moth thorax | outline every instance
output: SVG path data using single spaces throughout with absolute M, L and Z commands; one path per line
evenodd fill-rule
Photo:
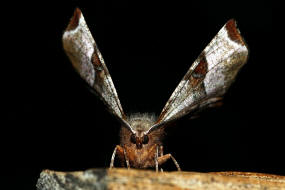
M 137 137 L 143 137 L 145 131 L 152 127 L 156 120 L 156 118 L 154 114 L 143 114 L 138 113 L 131 115 L 128 119 L 129 123 L 135 132 Z

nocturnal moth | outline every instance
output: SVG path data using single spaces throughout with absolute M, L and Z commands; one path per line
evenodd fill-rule
M 200 110 L 212 106 L 223 98 L 223 96 L 234 80 L 241 67 L 247 62 L 248 54 L 248 49 L 239 31 L 236 26 L 236 22 L 233 18 L 226 23 L 193 63 L 176 88 L 168 100 L 159 117 L 149 114 L 134 114 L 127 116 L 123 110 L 111 77 L 96 43 L 91 34 L 81 11 L 77 7 L 63 35 L 63 46 L 66 53 L 75 69 L 94 91 L 104 103 L 108 109 L 121 123 L 120 140 L 120 145 L 115 146 L 111 159 L 110 168 L 114 168 L 114 161 L 116 154 L 124 167 L 144 168 L 155 167 L 157 172 L 162 164 L 171 158 L 179 171 L 180 169 L 179 164 L 171 154 L 163 154 L 163 148 L 162 139 L 165 127 L 170 123 L 186 115 L 192 113 L 196 110 Z

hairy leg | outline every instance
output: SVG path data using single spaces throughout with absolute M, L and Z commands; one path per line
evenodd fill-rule
M 159 166 L 158 161 L 158 159 L 159 155 L 158 157 L 159 151 L 158 150 L 158 146 L 156 146 L 155 160 L 156 173 L 157 171 L 158 173 L 158 164 Z
M 160 152 L 159 158 L 160 157 L 164 156 L 163 155 L 163 147 L 162 144 L 159 148 L 161 149 L 159 150 Z M 161 169 L 161 172 L 163 172 L 163 168 L 161 167 L 160 171 Z
M 126 163 L 128 169 L 130 169 L 129 160 L 127 156 L 125 148 L 124 150 L 123 148 L 123 152 Z
M 162 145 L 158 148 L 160 148 L 160 155 L 158 156 L 162 157 L 163 155 L 163 146 Z
M 122 147 L 118 145 L 117 144 L 113 152 L 111 159 L 110 165 L 110 169 L 112 169 L 114 166 L 114 162 L 116 154 L 118 154 L 118 157 L 121 159 L 125 157 L 125 153 L 124 155 L 125 152 L 123 148 L 124 147 Z
M 167 155 L 164 155 L 158 158 L 158 164 L 160 165 L 164 163 L 171 158 L 175 165 L 178 171 L 181 171 L 181 169 L 178 163 L 174 157 L 170 154 L 165 154 Z

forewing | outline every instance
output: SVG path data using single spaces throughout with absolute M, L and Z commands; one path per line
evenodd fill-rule
M 115 88 L 108 70 L 105 64 L 102 56 L 97 46 L 95 41 L 92 36 L 81 12 L 78 8 L 74 11 L 74 15 L 71 20 L 63 35 L 63 46 L 66 53 L 71 61 L 73 66 L 83 79 L 94 89 L 96 93 L 107 106 L 110 112 L 116 116 L 126 125 L 133 131 L 130 126 L 125 119 L 125 115 L 123 111 L 122 107 Z
M 189 69 L 186 74 L 178 85 L 163 109 L 156 124 L 149 130 L 151 130 L 168 122 L 176 119 L 188 114 L 192 111 L 206 107 L 215 103 L 220 100 L 234 80 L 241 67 L 246 63 L 248 55 L 248 50 L 246 45 L 241 36 L 239 31 L 236 27 L 236 23 L 233 19 L 228 21 L 208 45 L 195 61 Z

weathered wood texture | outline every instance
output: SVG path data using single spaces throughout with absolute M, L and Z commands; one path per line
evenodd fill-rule
M 155 171 L 130 169 L 131 170 L 123 169 L 91 169 L 86 171 L 72 172 L 59 172 L 46 170 L 41 173 L 37 183 L 38 190 L 99 190 L 103 189 L 118 190 L 124 190 L 126 189 L 131 190 L 135 189 L 144 190 L 148 189 L 153 190 L 180 190 L 184 189 L 199 190 L 270 190 L 285 189 L 285 176 L 280 176 L 267 174 L 243 172 L 221 172 L 209 173 L 187 172 L 160 172 L 156 173 Z

